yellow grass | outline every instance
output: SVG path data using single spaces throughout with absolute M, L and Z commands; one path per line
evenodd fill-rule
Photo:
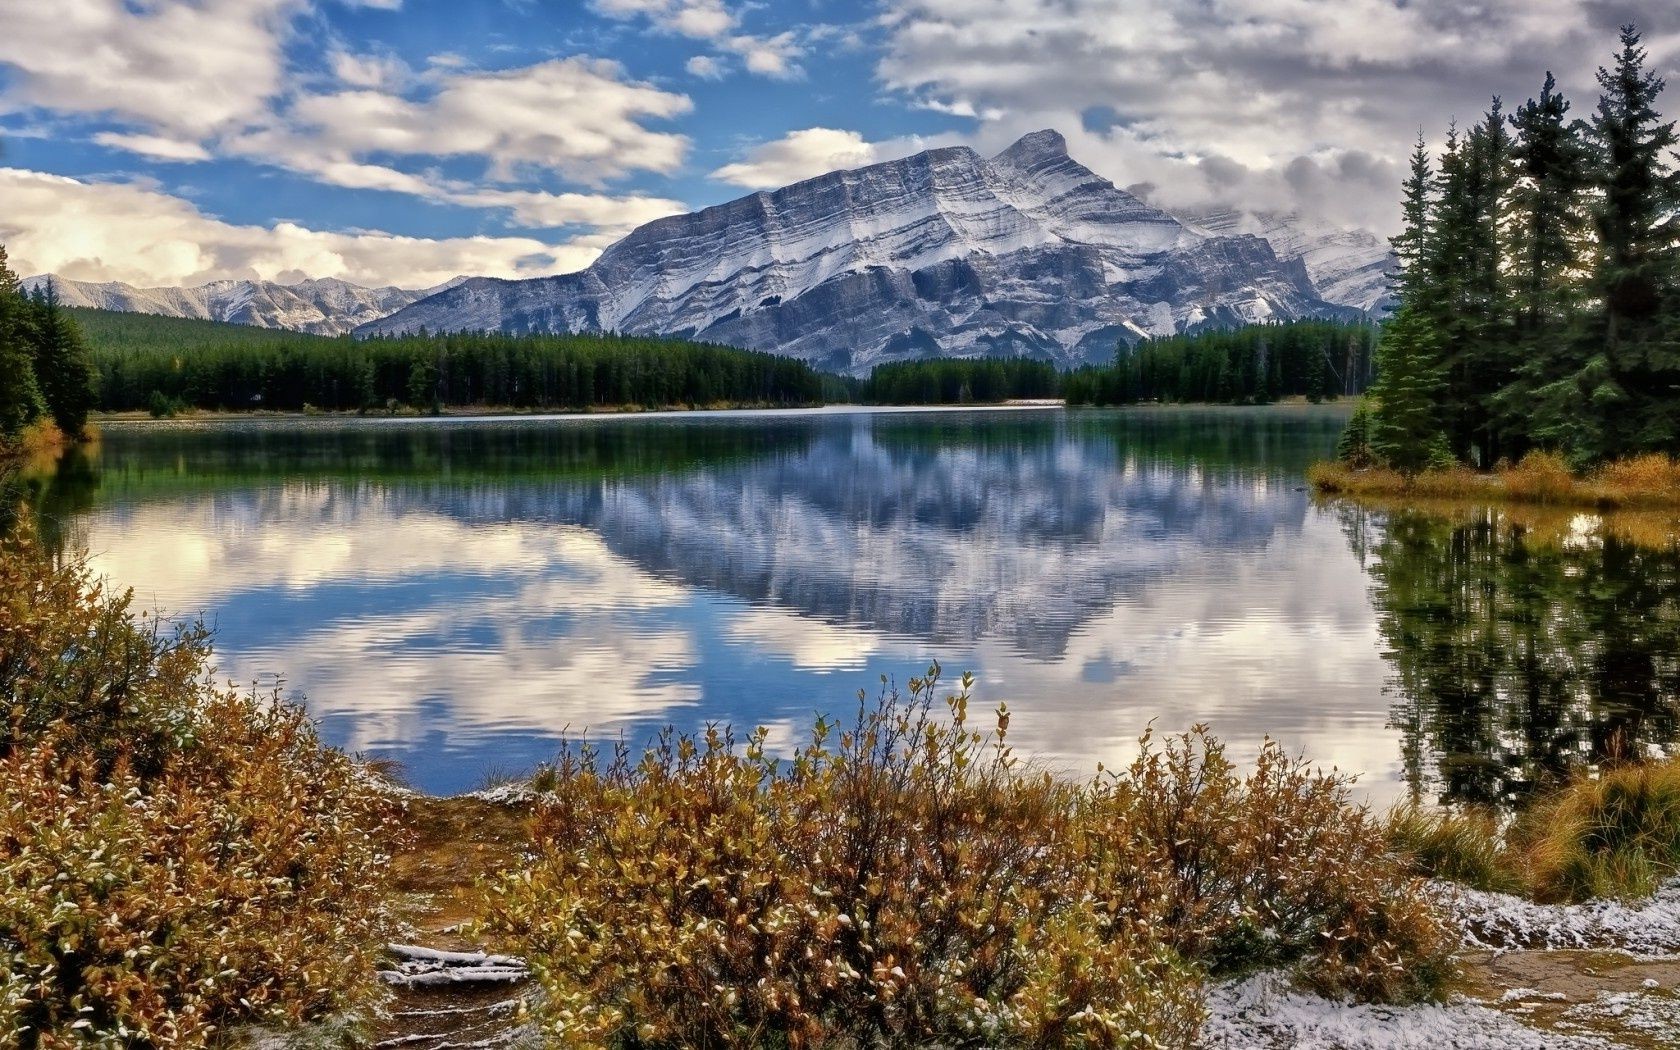
M 1664 454 L 1649 454 L 1612 462 L 1584 474 L 1572 472 L 1560 457 L 1546 452 L 1532 452 L 1516 465 L 1482 473 L 1465 466 L 1425 471 L 1410 478 L 1387 468 L 1360 469 L 1338 462 L 1317 463 L 1306 473 L 1311 486 L 1317 493 L 1369 501 L 1491 501 L 1592 508 L 1601 510 L 1680 508 L 1680 460 Z

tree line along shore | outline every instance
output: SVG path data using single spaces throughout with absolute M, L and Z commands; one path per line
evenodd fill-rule
M 1442 155 L 1433 158 L 1419 138 L 1404 187 L 1404 231 L 1392 241 L 1399 260 L 1396 311 L 1382 329 L 1370 397 L 1351 420 L 1336 462 L 1316 469 L 1312 481 L 1321 492 L 1371 498 L 1490 498 L 1612 506 L 1680 502 L 1674 453 L 1680 449 L 1680 173 L 1675 152 L 1680 136 L 1656 108 L 1665 85 L 1651 70 L 1636 27 L 1624 26 L 1612 64 L 1598 71 L 1599 96 L 1591 115 L 1579 119 L 1549 73 L 1537 95 L 1508 113 L 1497 97 L 1482 120 L 1467 129 L 1450 128 Z

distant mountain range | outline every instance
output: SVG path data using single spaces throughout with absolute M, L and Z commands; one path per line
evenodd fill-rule
M 283 328 L 325 335 L 339 335 L 386 316 L 418 300 L 448 288 L 452 283 L 420 291 L 393 287 L 369 288 L 336 279 L 307 280 L 289 285 L 266 281 L 221 281 L 193 287 L 139 288 L 119 282 L 94 283 L 53 278 L 61 302 L 70 306 L 218 321 L 268 328 Z M 44 275 L 26 279 L 23 284 L 29 291 L 47 282 Z
M 517 333 L 599 331 L 677 336 L 787 354 L 829 370 L 861 374 L 878 362 L 939 356 L 1028 355 L 1070 365 L 1110 359 L 1117 343 L 1208 328 L 1307 317 L 1357 317 L 1382 312 L 1393 258 L 1385 242 L 1366 231 L 1338 229 L 1294 217 L 1213 211 L 1175 216 L 1142 201 L 1071 159 L 1060 133 L 1034 132 L 989 160 L 965 147 L 946 148 L 810 180 L 642 226 L 608 248 L 592 266 L 573 274 L 523 280 L 461 277 L 436 290 L 370 289 L 331 279 L 289 285 L 243 281 L 180 289 L 60 281 L 65 303 L 239 322 L 323 333 L 390 334 L 416 331 L 498 330 Z

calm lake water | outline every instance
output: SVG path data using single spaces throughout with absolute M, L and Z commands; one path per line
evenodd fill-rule
M 1173 731 L 1206 721 L 1244 757 L 1266 736 L 1359 776 L 1370 797 L 1507 798 L 1573 761 L 1668 744 L 1680 688 L 1680 553 L 1603 537 L 1583 518 L 1547 539 L 1490 511 L 1449 520 L 1314 505 L 1300 475 L 1330 453 L 1347 410 L 1328 408 L 729 413 L 671 417 L 107 425 L 103 445 L 36 485 L 52 538 L 89 549 L 98 570 L 172 616 L 202 616 L 216 629 L 221 673 L 302 696 L 333 744 L 401 763 L 416 787 L 451 793 L 544 761 L 563 733 L 641 742 L 663 723 L 767 725 L 782 743 L 801 737 L 817 712 L 843 713 L 884 674 L 904 679 L 938 658 L 951 678 L 973 670 L 981 705 L 1007 700 L 1019 748 L 1072 773 L 1126 761 L 1146 725 Z

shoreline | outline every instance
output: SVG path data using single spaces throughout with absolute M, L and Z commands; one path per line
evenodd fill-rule
M 1516 465 L 1484 473 L 1464 466 L 1428 471 L 1409 477 L 1383 467 L 1356 468 L 1339 461 L 1314 463 L 1304 475 L 1315 496 L 1381 507 L 1470 506 L 1504 506 L 1602 512 L 1680 511 L 1680 462 L 1659 454 L 1609 462 L 1588 474 L 1573 472 L 1561 460 L 1548 454 L 1532 454 Z

